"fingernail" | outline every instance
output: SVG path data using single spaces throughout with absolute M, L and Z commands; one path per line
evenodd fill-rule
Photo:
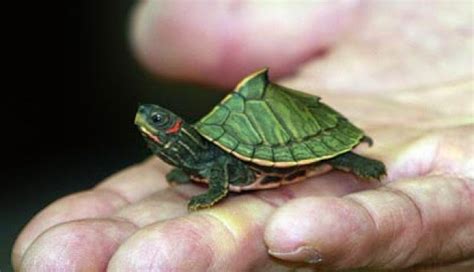
M 287 252 L 283 252 L 273 251 L 269 249 L 268 252 L 271 255 L 277 258 L 286 260 L 295 261 L 301 261 L 312 264 L 316 264 L 321 262 L 322 258 L 319 252 L 314 248 L 310 246 L 302 246 L 293 251 Z

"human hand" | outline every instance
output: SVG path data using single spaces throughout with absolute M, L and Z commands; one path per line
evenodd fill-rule
M 375 148 L 360 151 L 387 163 L 389 174 L 383 186 L 356 181 L 351 175 L 336 172 L 280 189 L 232 196 L 214 208 L 187 215 L 186 199 L 205 190 L 193 185 L 168 188 L 162 176 L 168 169 L 154 159 L 127 170 L 105 181 L 92 190 L 69 196 L 52 204 L 34 218 L 19 237 L 13 254 L 15 266 L 27 271 L 70 269 L 93 271 L 108 268 L 112 270 L 203 270 L 207 269 L 236 271 L 249 270 L 284 270 L 286 266 L 304 266 L 293 262 L 281 262 L 267 254 L 268 249 L 279 259 L 294 261 L 315 261 L 314 251 L 302 250 L 295 254 L 280 254 L 284 251 L 293 251 L 302 245 L 318 249 L 323 261 L 319 265 L 350 268 L 360 266 L 397 268 L 425 262 L 447 262 L 473 257 L 473 166 L 472 109 L 466 99 L 473 89 L 468 83 L 417 92 L 416 102 L 411 91 L 383 94 L 338 95 L 333 92 L 317 92 L 326 102 L 342 112 L 374 138 Z M 292 85 L 307 84 L 305 76 L 313 74 L 306 71 L 293 79 Z M 426 105 L 443 105 L 438 107 L 430 107 Z
M 365 151 L 388 164 L 388 180 L 381 186 L 358 181 L 348 174 L 336 172 L 279 189 L 231 196 L 214 208 L 190 214 L 186 212 L 186 203 L 190 196 L 200 193 L 205 189 L 190 185 L 169 188 L 164 180 L 167 167 L 153 159 L 118 174 L 105 181 L 92 190 L 71 195 L 52 204 L 33 219 L 17 241 L 15 256 L 25 271 L 37 270 L 43 268 L 67 268 L 73 265 L 78 269 L 91 271 L 104 269 L 130 271 L 156 270 L 161 271 L 204 271 L 208 269 L 219 271 L 267 270 L 292 265 L 276 261 L 268 255 L 266 245 L 272 255 L 283 260 L 316 262 L 318 251 L 324 265 L 347 268 L 362 266 L 382 268 L 398 268 L 426 262 L 449 262 L 474 256 L 474 187 L 472 179 L 473 149 L 474 143 L 472 126 L 459 123 L 443 123 L 431 118 L 427 112 L 413 107 L 408 108 L 367 97 L 358 99 L 327 96 L 338 109 L 350 104 L 352 109 L 369 117 L 359 121 L 377 141 L 375 147 Z M 399 116 L 404 122 L 394 123 L 393 116 Z M 393 109 L 379 113 L 380 108 Z M 418 122 L 420 118 L 425 121 L 423 126 Z

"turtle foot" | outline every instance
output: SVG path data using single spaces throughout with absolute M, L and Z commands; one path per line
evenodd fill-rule
M 191 211 L 195 211 L 212 207 L 212 206 L 220 200 L 225 196 L 226 196 L 227 192 L 223 192 L 223 194 L 219 195 L 215 195 L 205 194 L 199 195 L 192 197 L 189 203 L 188 204 L 188 210 Z
M 348 152 L 331 159 L 327 161 L 336 169 L 348 172 L 352 172 L 359 177 L 363 179 L 370 180 L 376 180 L 380 181 L 386 174 L 386 169 L 384 164 L 380 161 L 364 157 L 359 155 L 352 152 Z
M 365 165 L 354 168 L 352 170 L 356 175 L 364 179 L 374 180 L 378 180 L 379 182 L 385 175 L 386 177 L 386 170 L 385 165 L 381 162 L 376 160 L 368 159 L 367 160 L 365 164 Z

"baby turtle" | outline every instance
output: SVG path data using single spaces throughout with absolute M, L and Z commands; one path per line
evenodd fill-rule
M 328 106 L 320 102 L 320 98 L 269 82 L 266 69 L 262 69 L 246 77 L 236 86 L 235 90 L 223 99 L 214 109 L 195 124 L 189 124 L 175 114 L 159 106 L 150 104 L 140 105 L 134 121 L 153 153 L 175 168 L 168 173 L 166 177 L 171 184 L 183 184 L 191 181 L 208 183 L 208 192 L 192 197 L 188 205 L 189 210 L 196 210 L 210 207 L 227 195 L 228 191 L 239 192 L 247 190 L 276 188 L 284 184 L 289 184 L 335 169 L 352 172 L 360 178 L 379 180 L 386 172 L 382 162 L 354 154 L 351 150 L 364 141 L 371 145 L 371 139 L 365 135 L 363 131 L 352 124 L 343 116 Z

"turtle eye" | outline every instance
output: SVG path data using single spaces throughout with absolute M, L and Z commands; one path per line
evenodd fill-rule
M 157 112 L 153 112 L 155 113 L 152 113 L 150 119 L 151 117 L 151 121 L 156 125 L 160 125 L 163 124 L 166 120 L 165 116 L 164 116 L 161 114 Z

